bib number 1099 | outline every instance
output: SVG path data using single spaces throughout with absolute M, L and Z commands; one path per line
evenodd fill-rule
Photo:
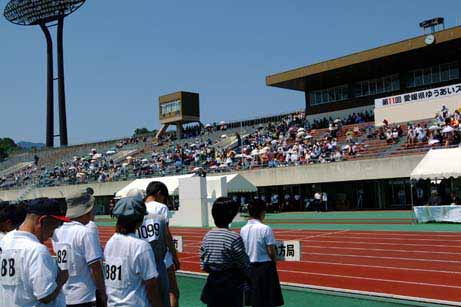
M 160 224 L 156 223 L 150 223 L 146 225 L 143 225 L 137 229 L 138 237 L 142 239 L 155 239 L 159 236 L 160 230 Z

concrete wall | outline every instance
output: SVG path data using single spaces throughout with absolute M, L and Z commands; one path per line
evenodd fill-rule
M 412 171 L 423 157 L 425 155 L 413 155 L 412 156 L 385 158 L 381 159 L 361 160 L 312 165 L 297 167 L 293 167 L 266 169 L 242 172 L 240 174 L 252 183 L 258 187 L 269 186 L 302 184 L 351 181 L 380 179 L 399 178 L 409 178 Z
M 410 155 L 412 156 L 385 158 L 381 159 L 361 160 L 341 162 L 294 167 L 263 169 L 240 172 L 242 176 L 258 187 L 271 186 L 334 182 L 353 181 L 398 178 L 408 178 L 413 170 L 423 157 L 425 155 Z M 38 197 L 63 198 L 76 191 L 82 190 L 90 186 L 95 190 L 95 196 L 110 196 L 131 183 L 131 181 L 89 184 L 34 189 L 26 195 L 25 199 L 32 199 Z M 11 190 L 9 191 L 0 191 L 0 199 L 7 200 L 16 200 L 20 194 L 22 190 Z M 223 172 L 215 175 L 225 175 Z
M 85 189 L 88 187 L 92 187 L 95 192 L 95 196 L 109 196 L 113 194 L 132 182 L 133 181 L 120 181 L 122 182 L 98 183 L 86 184 L 61 186 L 45 188 L 40 188 L 34 189 L 25 195 L 24 199 L 32 199 L 40 197 L 59 198 L 63 198 L 71 194 Z M 21 194 L 22 190 L 8 190 L 6 191 L 0 190 L 0 199 L 8 201 L 16 200 Z

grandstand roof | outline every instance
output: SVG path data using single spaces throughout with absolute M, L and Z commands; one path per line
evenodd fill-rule
M 398 42 L 363 51 L 326 61 L 267 76 L 265 85 L 283 88 L 302 91 L 310 90 L 325 87 L 325 85 L 335 86 L 347 82 L 348 78 L 353 74 L 360 79 L 362 74 L 364 79 L 369 79 L 373 73 L 381 75 L 387 71 L 393 73 L 391 69 L 399 68 L 403 65 L 411 66 L 414 63 L 420 63 L 432 59 L 436 59 L 449 53 L 459 53 L 461 46 L 461 27 L 458 26 L 444 30 L 435 33 L 435 43 L 431 45 L 427 46 L 424 39 L 426 35 L 419 36 Z

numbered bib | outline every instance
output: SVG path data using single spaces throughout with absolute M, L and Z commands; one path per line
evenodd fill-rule
M 109 258 L 106 258 L 104 264 L 104 270 L 105 284 L 109 287 L 120 289 L 125 288 L 129 284 L 128 267 L 127 269 L 128 263 L 128 259 L 120 257 L 113 257 Z
M 20 255 L 20 250 L 6 250 L 1 253 L 0 258 L 0 284 L 7 286 L 16 286 L 21 284 L 21 277 L 22 259 Z
M 70 272 L 70 271 L 74 271 L 76 270 L 72 270 L 72 252 L 71 247 L 69 244 L 59 243 L 54 243 L 54 247 L 56 255 L 56 260 L 58 265 L 61 270 L 66 270 Z
M 137 229 L 137 234 L 139 238 L 145 241 L 150 242 L 155 241 L 159 239 L 160 231 L 160 224 L 157 220 L 153 219 L 147 219 L 143 222 L 142 226 Z

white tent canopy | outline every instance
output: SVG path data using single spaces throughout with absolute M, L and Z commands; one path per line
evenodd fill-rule
M 164 177 L 159 177 L 144 179 L 139 179 L 135 180 L 116 193 L 117 198 L 125 197 L 130 190 L 135 189 L 140 189 L 145 191 L 149 183 L 155 181 L 159 181 L 164 183 L 167 187 L 170 195 L 178 195 L 179 191 L 179 179 L 192 177 L 195 174 L 186 174 L 188 175 L 183 175 Z M 257 192 L 257 188 L 250 182 L 242 176 L 238 174 L 231 174 L 233 175 L 217 176 L 209 176 L 206 178 L 208 182 L 212 180 L 217 180 L 225 176 L 228 186 L 228 193 L 247 192 Z
M 135 189 L 139 189 L 145 191 L 150 182 L 157 181 L 164 183 L 167 187 L 170 195 L 178 195 L 179 179 L 186 178 L 194 176 L 194 174 L 186 174 L 188 175 L 183 175 L 163 177 L 159 177 L 143 179 L 139 179 L 135 180 L 116 193 L 116 197 L 119 198 L 125 197 L 130 190 Z
M 228 185 L 227 189 L 229 194 L 230 193 L 242 193 L 257 192 L 257 188 L 249 181 L 242 176 L 238 174 L 231 174 L 233 175 L 217 176 L 213 176 L 207 177 L 207 183 L 211 180 L 218 180 L 223 177 L 225 177 Z
M 410 175 L 411 179 L 446 179 L 452 177 L 456 178 L 461 176 L 461 148 L 449 148 L 447 149 L 442 149 L 430 150 L 419 163 Z

